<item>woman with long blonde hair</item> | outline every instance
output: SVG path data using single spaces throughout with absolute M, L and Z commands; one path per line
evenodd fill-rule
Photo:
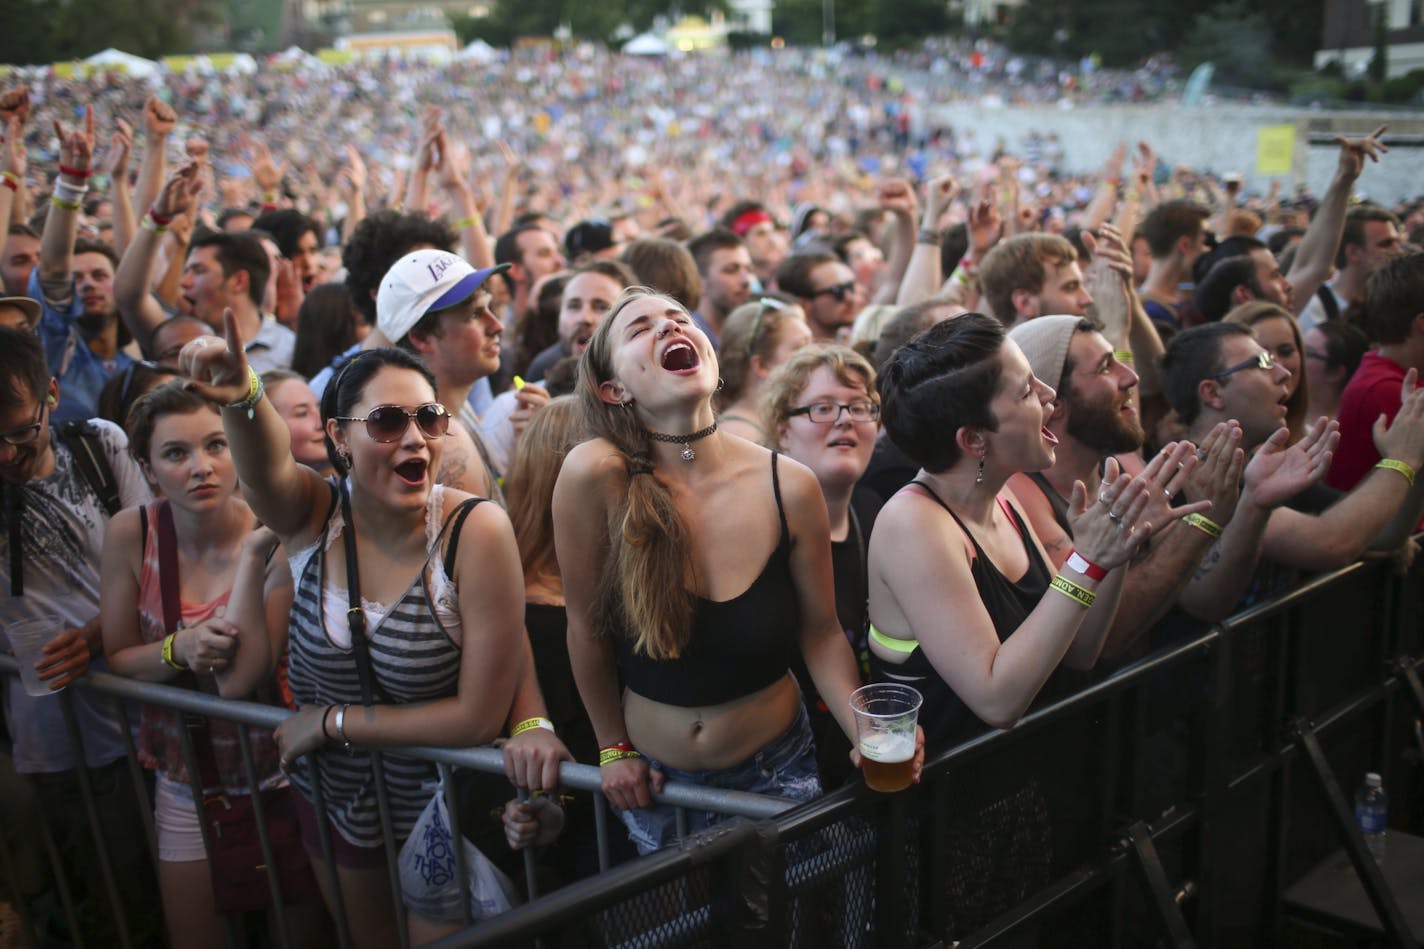
M 847 696 L 859 684 L 854 659 L 835 616 L 827 512 L 816 478 L 804 467 L 751 442 L 719 432 L 711 406 L 719 371 L 713 347 L 679 303 L 641 287 L 626 292 L 600 324 L 583 356 L 578 393 L 592 438 L 568 453 L 553 503 L 556 543 L 568 610 L 570 659 L 599 742 L 603 787 L 642 853 L 660 848 L 673 833 L 673 809 L 652 806 L 651 794 L 670 778 L 805 800 L 820 793 L 809 724 L 789 662 L 798 647 L 819 690 L 847 736 L 855 734 Z M 716 815 L 692 813 L 688 827 L 695 831 L 716 821 Z

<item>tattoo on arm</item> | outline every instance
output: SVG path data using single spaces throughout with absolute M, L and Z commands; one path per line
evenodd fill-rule
M 1219 542 L 1213 544 L 1196 569 L 1194 576 L 1195 580 L 1202 580 L 1218 565 L 1221 559 L 1221 548 Z

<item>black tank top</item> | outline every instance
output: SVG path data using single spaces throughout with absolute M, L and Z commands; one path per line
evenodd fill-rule
M 678 659 L 656 660 L 633 650 L 631 637 L 623 630 L 613 636 L 615 655 L 626 686 L 633 692 L 657 702 L 681 707 L 714 706 L 759 692 L 785 675 L 802 626 L 799 602 L 790 566 L 791 541 L 781 497 L 776 453 L 772 454 L 772 483 L 780 524 L 780 540 L 758 576 L 742 594 L 726 602 L 697 597 L 693 621 L 693 634 Z
M 951 508 L 924 482 L 912 481 L 945 509 L 969 538 L 974 550 L 971 573 L 980 597 L 1001 643 L 1022 624 L 1047 591 L 1051 574 L 1018 513 L 1012 506 L 1000 501 L 1018 531 L 1029 560 L 1028 570 L 1017 582 L 1011 581 L 996 569 L 975 538 Z M 876 681 L 897 681 L 914 686 L 924 697 L 919 720 L 926 733 L 927 745 L 935 751 L 943 750 L 986 730 L 988 726 L 974 715 L 938 674 L 920 647 L 916 647 L 903 664 L 890 664 L 871 652 L 872 679 Z

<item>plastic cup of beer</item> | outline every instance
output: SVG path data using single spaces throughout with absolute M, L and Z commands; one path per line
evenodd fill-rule
M 34 664 L 42 659 L 44 647 L 64 629 L 64 623 L 56 616 L 40 616 L 5 624 L 4 631 L 9 640 L 18 665 L 22 686 L 27 694 L 33 696 L 51 695 L 60 690 L 52 690 L 49 683 L 40 680 Z
M 873 790 L 884 792 L 896 792 L 904 789 L 912 783 L 915 752 L 917 719 L 922 697 L 915 688 L 895 683 L 874 683 L 855 690 L 849 698 L 856 724 L 858 747 L 862 757 L 862 769 L 866 785 Z

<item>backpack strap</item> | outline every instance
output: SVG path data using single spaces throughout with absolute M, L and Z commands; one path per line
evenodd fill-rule
M 1341 311 L 1334 293 L 1328 285 L 1323 284 L 1316 290 L 1316 295 L 1327 315 L 1327 319 L 1332 321 L 1339 320 L 1341 316 Z
M 101 505 L 110 518 L 122 508 L 119 487 L 106 455 L 97 428 L 87 421 L 74 420 L 60 424 L 58 430 L 73 457 L 79 473 L 95 492 Z

